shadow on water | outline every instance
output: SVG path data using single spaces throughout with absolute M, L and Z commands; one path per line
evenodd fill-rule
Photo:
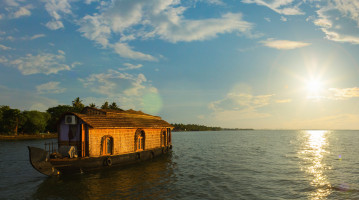
M 171 189 L 171 184 L 177 180 L 173 172 L 172 152 L 170 154 L 159 157 L 151 161 L 147 161 L 136 165 L 132 165 L 120 168 L 112 168 L 105 170 L 95 171 L 90 173 L 70 175 L 55 177 L 49 177 L 42 182 L 38 187 L 36 191 L 31 197 L 35 199 L 172 199 L 175 197 L 175 193 Z

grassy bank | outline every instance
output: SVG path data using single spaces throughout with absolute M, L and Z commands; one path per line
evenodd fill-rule
M 59 136 L 56 134 L 40 134 L 30 135 L 26 134 L 22 135 L 23 134 L 17 135 L 1 135 L 0 133 L 0 140 L 28 140 L 41 139 L 45 139 L 56 138 Z

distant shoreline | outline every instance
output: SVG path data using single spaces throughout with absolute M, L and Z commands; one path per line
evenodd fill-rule
M 4 135 L 0 134 L 0 141 L 9 140 L 28 140 L 43 139 L 47 139 L 56 138 L 59 136 L 56 134 L 37 134 L 31 135 L 27 134 L 11 135 Z
M 256 129 L 250 129 L 252 128 L 246 129 L 226 129 L 224 128 L 220 130 L 174 130 L 171 132 L 204 132 L 219 131 L 252 131 Z

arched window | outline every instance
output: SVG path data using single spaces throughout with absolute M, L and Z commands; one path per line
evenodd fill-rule
M 113 153 L 113 139 L 112 137 L 107 135 L 108 136 L 103 136 L 101 142 L 102 146 L 101 144 L 101 155 L 112 155 Z
M 167 133 L 166 129 L 162 129 L 161 132 L 161 146 L 166 146 L 167 144 Z
M 145 132 L 143 130 L 139 129 L 138 129 L 135 134 L 135 151 L 141 151 L 145 149 Z

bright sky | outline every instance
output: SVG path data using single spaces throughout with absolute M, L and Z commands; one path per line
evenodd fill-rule
M 74 98 L 79 97 L 87 104 L 94 103 L 99 106 L 106 101 L 114 101 L 122 108 L 139 110 L 159 116 L 172 123 L 192 123 L 233 128 L 310 129 L 359 129 L 359 0 L 182 0 L 114 0 L 110 1 L 90 0 L 1 0 L 0 8 L 0 105 L 6 105 L 23 110 L 45 110 L 50 107 L 62 104 L 70 104 Z

